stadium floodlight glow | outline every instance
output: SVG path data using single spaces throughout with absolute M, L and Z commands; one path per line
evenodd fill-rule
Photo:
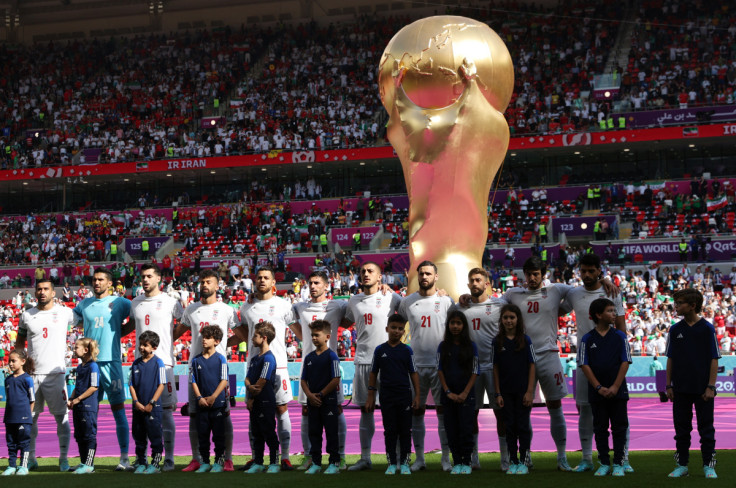
M 307 168 L 308 169 L 312 169 L 312 165 L 308 165 Z
M 611 96 L 611 92 L 607 90 L 607 91 L 604 92 L 604 97 L 606 98 L 610 98 Z
M 360 162 L 359 165 L 364 166 L 365 166 L 365 162 Z
M 516 153 L 510 153 L 510 156 L 515 157 L 516 155 Z
M 581 225 L 581 229 L 585 230 L 585 228 L 586 230 L 588 226 L 587 223 L 582 223 Z
M 216 125 L 216 120 L 212 119 L 210 122 L 210 123 L 212 126 Z
M 129 182 L 130 180 L 128 178 L 124 178 L 123 182 L 124 181 L 125 182 Z
M 689 146 L 689 148 L 693 148 L 696 146 L 693 144 L 689 144 L 688 148 Z
M 213 170 L 209 172 L 212 174 L 216 174 L 216 171 Z
M 24 181 L 23 184 L 25 186 L 29 185 L 27 184 L 29 183 Z
M 267 168 L 261 168 L 262 173 L 263 172 L 267 171 Z
M 575 151 L 574 153 L 575 155 L 579 155 L 580 153 L 580 151 Z
M 629 152 L 630 150 L 629 148 L 625 148 L 624 150 L 623 148 L 623 152 Z
M 169 173 L 166 174 L 167 177 L 171 177 L 173 175 Z

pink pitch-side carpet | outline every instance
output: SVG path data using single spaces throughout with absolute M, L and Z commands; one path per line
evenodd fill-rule
M 658 398 L 634 398 L 629 402 L 630 450 L 674 450 L 671 403 L 661 403 Z M 736 398 L 720 398 L 716 398 L 716 449 L 736 449 Z M 108 405 L 100 407 L 97 456 L 117 456 L 119 452 L 114 421 Z M 58 457 L 58 446 L 55 420 L 46 411 L 39 419 L 39 436 L 37 442 L 37 455 L 41 457 Z M 533 437 L 532 451 L 554 451 L 555 447 L 549 432 L 549 417 L 545 407 L 537 407 L 532 410 Z M 231 413 L 235 430 L 234 443 L 234 455 L 245 455 L 250 453 L 248 438 L 248 412 L 240 401 Z M 480 436 L 479 447 L 481 452 L 498 452 L 498 441 L 495 432 L 495 419 L 492 410 L 484 409 L 480 415 Z M 346 454 L 356 454 L 360 453 L 358 426 L 360 410 L 351 405 L 345 408 L 348 430 Z M 577 431 L 578 417 L 573 399 L 564 399 L 563 404 L 568 430 L 567 450 L 572 451 L 580 449 Z M 188 435 L 188 419 L 177 413 L 175 417 L 177 428 L 175 455 L 187 456 L 191 454 Z M 294 401 L 290 406 L 292 426 L 291 453 L 297 453 L 302 450 L 300 436 L 301 409 Z M 425 450 L 430 451 L 440 447 L 437 431 L 437 420 L 434 411 L 427 411 Z M 373 442 L 373 452 L 378 453 L 383 452 L 383 433 L 380 418 L 380 412 L 376 412 L 376 431 Z M 77 448 L 72 436 L 70 456 L 77 456 Z M 697 448 L 699 440 L 697 430 L 693 431 L 693 448 Z M 130 439 L 130 453 L 134 453 L 134 442 Z M 128 415 L 130 420 L 130 408 L 127 407 Z

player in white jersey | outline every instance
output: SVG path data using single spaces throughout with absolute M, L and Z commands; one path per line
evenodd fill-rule
M 165 456 L 163 471 L 172 471 L 174 467 L 175 430 L 174 413 L 177 407 L 177 397 L 174 373 L 175 360 L 173 346 L 174 319 L 181 320 L 184 310 L 180 302 L 176 299 L 161 291 L 160 286 L 162 275 L 160 268 L 154 264 L 147 263 L 141 266 L 141 280 L 143 293 L 132 300 L 130 320 L 123 330 L 123 336 L 134 328 L 136 339 L 145 331 L 151 331 L 156 333 L 160 340 L 159 346 L 154 352 L 164 363 L 166 371 L 166 384 L 160 399 L 163 409 L 162 422 Z M 141 355 L 136 347 L 135 352 L 136 359 Z
M 527 334 L 531 338 L 537 359 L 536 366 L 537 380 L 544 394 L 547 408 L 550 415 L 550 431 L 557 448 L 557 458 L 558 470 L 571 471 L 566 454 L 566 424 L 562 409 L 561 401 L 568 393 L 561 364 L 559 358 L 559 350 L 557 344 L 558 322 L 558 314 L 561 302 L 573 287 L 556 283 L 549 287 L 541 286 L 546 272 L 546 264 L 537 256 L 529 258 L 524 264 L 523 270 L 526 281 L 526 288 L 515 287 L 507 290 L 503 297 L 507 301 L 519 307 L 523 316 Z
M 38 465 L 35 454 L 36 439 L 38 434 L 38 420 L 46 402 L 57 423 L 57 435 L 59 439 L 59 471 L 70 471 L 67 457 L 70 438 L 70 429 L 66 404 L 65 359 L 69 326 L 75 322 L 71 309 L 54 303 L 55 293 L 54 286 L 50 279 L 36 281 L 35 290 L 36 306 L 22 313 L 19 322 L 15 349 L 24 349 L 28 342 L 28 356 L 35 362 L 35 372 L 33 376 L 35 399 L 28 464 L 29 469 L 35 469 Z
M 620 295 L 609 298 L 600 280 L 601 272 L 601 260 L 596 254 L 584 254 L 580 260 L 579 267 L 580 276 L 584 286 L 574 288 L 568 293 L 563 306 L 564 311 L 574 310 L 575 314 L 578 344 L 582 342 L 582 337 L 596 327 L 596 323 L 589 316 L 590 303 L 599 298 L 608 298 L 613 302 L 616 310 L 615 327 L 626 334 L 625 311 Z M 582 371 L 578 370 L 576 376 L 576 400 L 579 410 L 579 434 L 583 456 L 580 464 L 574 468 L 575 472 L 593 471 L 594 467 L 592 456 L 593 432 L 593 418 L 592 411 L 588 398 L 588 382 Z M 633 472 L 627 454 L 624 461 L 625 470 Z M 627 434 L 626 454 L 628 453 L 628 432 Z
M 248 362 L 260 353 L 260 349 L 254 345 L 252 340 L 256 324 L 260 322 L 269 322 L 274 326 L 276 335 L 273 341 L 269 344 L 269 348 L 275 357 L 277 365 L 275 383 L 275 390 L 277 425 L 277 429 L 281 451 L 281 470 L 293 470 L 289 456 L 291 432 L 291 423 L 288 410 L 288 402 L 293 400 L 290 378 L 288 372 L 288 360 L 285 341 L 286 331 L 295 321 L 291 303 L 275 295 L 274 291 L 276 282 L 274 270 L 264 265 L 256 272 L 255 295 L 254 300 L 245 302 L 240 309 L 241 320 L 240 325 L 234 329 L 235 337 L 230 339 L 229 346 L 247 340 L 248 346 Z
M 541 286 L 546 272 L 546 264 L 538 257 L 534 256 L 526 260 L 523 270 L 526 281 L 526 288 L 515 287 L 508 290 L 502 298 L 519 307 L 522 313 L 527 333 L 533 343 L 537 360 L 536 365 L 537 380 L 544 395 L 550 418 L 550 433 L 557 447 L 558 469 L 564 471 L 572 471 L 566 457 L 566 424 L 560 400 L 568 394 L 557 343 L 559 309 L 562 301 L 574 287 L 558 283 L 553 284 L 549 287 Z
M 442 451 L 441 465 L 444 471 L 450 471 L 452 467 L 449 455 L 449 447 L 444 425 L 444 413 L 440 401 L 442 389 L 437 371 L 438 363 L 437 350 L 444 337 L 448 310 L 454 305 L 452 299 L 447 296 L 440 296 L 436 287 L 438 277 L 436 265 L 429 261 L 424 261 L 417 266 L 418 291 L 406 297 L 400 305 L 398 313 L 408 318 L 411 347 L 414 353 L 415 362 L 419 378 L 420 396 L 420 406 L 413 412 L 412 425 L 412 436 L 414 443 L 416 460 L 411 467 L 412 472 L 425 469 L 424 442 L 426 430 L 424 417 L 429 390 L 431 390 L 438 420 L 438 430 Z
M 478 450 L 478 414 L 484 403 L 484 397 L 487 393 L 490 406 L 494 411 L 501 455 L 501 469 L 506 472 L 509 461 L 505 433 L 505 423 L 496 403 L 493 369 L 491 358 L 493 341 L 499 330 L 499 321 L 501 308 L 507 303 L 504 299 L 489 296 L 487 292 L 490 285 L 488 273 L 482 268 L 472 268 L 468 274 L 468 287 L 470 291 L 470 302 L 466 308 L 456 303 L 451 310 L 458 310 L 464 314 L 468 321 L 471 340 L 476 344 L 479 360 L 479 374 L 475 384 L 476 404 L 476 424 L 475 445 L 471 463 L 474 469 L 480 469 Z
M 324 320 L 330 323 L 331 329 L 329 347 L 333 351 L 337 350 L 338 329 L 344 319 L 348 302 L 344 300 L 329 300 L 327 294 L 328 275 L 323 271 L 314 271 L 309 275 L 307 282 L 310 293 L 310 302 L 298 302 L 293 305 L 294 315 L 298 322 L 292 326 L 295 335 L 302 343 L 302 359 L 316 349 L 310 338 L 311 333 L 310 324 L 316 320 Z M 301 433 L 301 439 L 306 459 L 298 469 L 307 470 L 313 462 L 308 454 L 311 449 L 308 432 L 307 398 L 301 388 L 298 397 L 299 401 L 302 406 Z M 343 395 L 341 383 L 338 388 L 337 395 L 340 414 L 338 420 L 338 433 L 342 470 L 345 463 L 345 445 L 347 425 L 342 409 Z
M 350 467 L 348 471 L 359 471 L 371 468 L 371 444 L 375 429 L 374 411 L 365 409 L 368 393 L 369 377 L 375 348 L 389 339 L 386 330 L 389 317 L 397 312 L 402 298 L 394 293 L 387 295 L 381 292 L 382 269 L 375 263 L 367 262 L 360 267 L 359 276 L 362 293 L 352 296 L 349 300 L 343 326 L 348 327 L 354 323 L 356 332 L 356 352 L 354 360 L 355 371 L 354 376 L 352 402 L 361 408 L 359 431 L 361 450 L 361 458 L 357 463 Z
M 175 329 L 173 335 L 174 341 L 187 330 L 191 330 L 190 361 L 202 352 L 202 339 L 200 333 L 201 329 L 206 326 L 217 326 L 223 331 L 223 337 L 227 336 L 229 330 L 235 327 L 237 323 L 235 310 L 226 304 L 218 301 L 216 293 L 218 288 L 219 277 L 213 269 L 206 269 L 201 272 L 199 277 L 200 287 L 200 301 L 190 304 L 183 313 L 180 324 Z M 192 461 L 182 470 L 187 472 L 196 471 L 201 466 L 202 460 L 200 455 L 196 421 L 197 403 L 193 390 L 190 383 L 188 398 L 188 406 L 190 418 L 189 427 L 190 444 L 192 452 Z M 232 458 L 233 434 L 233 425 L 229 415 L 226 420 L 225 441 L 226 445 L 225 462 L 228 471 L 233 471 Z M 222 340 L 216 347 L 216 351 L 226 357 L 228 345 Z

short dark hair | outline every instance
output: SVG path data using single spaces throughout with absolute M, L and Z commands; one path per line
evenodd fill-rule
M 471 276 L 476 275 L 481 275 L 487 280 L 489 279 L 489 275 L 487 271 L 485 269 L 478 267 L 476 267 L 471 269 L 468 273 L 469 280 Z
M 258 334 L 265 338 L 269 345 L 275 338 L 275 328 L 271 322 L 264 321 L 257 324 L 254 329 L 254 333 Z
M 324 320 L 318 320 L 320 319 L 312 321 L 309 325 L 310 331 L 321 331 L 327 334 L 331 334 L 331 325 L 328 321 Z
M 273 268 L 271 266 L 267 265 L 262 265 L 264 266 L 259 267 L 256 272 L 256 276 L 259 273 L 263 271 L 270 272 L 273 280 L 274 278 L 275 280 L 275 272 Z
M 217 326 L 213 325 L 210 325 L 203 327 L 199 334 L 204 338 L 213 338 L 216 342 L 221 342 L 223 338 L 223 333 L 221 329 Z
M 402 314 L 396 313 L 389 316 L 387 321 L 387 325 L 391 323 L 400 323 L 403 325 L 407 323 L 407 319 Z
M 36 281 L 35 286 L 36 290 L 37 289 L 39 284 L 44 283 L 50 283 L 53 290 L 55 286 L 53 282 L 50 278 L 44 278 Z
M 160 277 L 162 276 L 162 272 L 158 265 L 151 263 L 147 263 L 142 265 L 140 269 L 141 273 L 141 275 L 144 271 L 149 270 L 153 270 L 156 275 Z
M 149 330 L 150 331 L 145 331 L 139 336 L 138 341 L 139 344 L 148 344 L 154 348 L 158 348 L 160 343 L 160 339 L 158 334 L 154 332 Z
M 419 264 L 416 269 L 417 273 L 422 267 L 431 266 L 436 274 L 438 271 L 437 266 L 432 262 L 428 260 L 425 260 L 420 263 Z
M 684 288 L 686 289 L 681 289 L 674 292 L 673 297 L 674 301 L 682 301 L 687 303 L 691 305 L 695 308 L 695 313 L 701 313 L 704 299 L 702 294 L 698 290 L 691 288 Z
M 543 274 L 545 274 L 547 270 L 546 264 L 542 261 L 540 257 L 536 256 L 532 256 L 525 261 L 522 270 L 525 273 L 539 270 Z
M 207 278 L 214 278 L 219 282 L 220 277 L 219 276 L 217 272 L 212 269 L 208 268 L 201 271 L 199 275 L 199 282 L 203 281 Z
M 308 279 L 310 279 L 314 277 L 318 277 L 319 278 L 326 283 L 328 283 L 329 279 L 325 271 L 313 271 L 313 272 L 309 274 Z
M 378 269 L 379 273 L 382 273 L 382 269 L 380 265 L 373 261 L 366 261 L 362 263 L 361 264 L 360 268 L 363 268 L 368 265 L 372 265 L 376 267 Z
M 589 307 L 589 311 L 590 319 L 597 324 L 599 320 L 598 316 L 604 312 L 607 307 L 616 305 L 612 301 L 606 298 L 598 298 L 591 303 Z
M 580 265 L 592 266 L 596 268 L 601 268 L 601 260 L 599 256 L 595 254 L 591 253 L 584 254 L 580 259 L 579 264 Z
M 107 280 L 112 282 L 113 280 L 113 275 L 111 271 L 108 268 L 104 267 L 98 267 L 94 269 L 93 276 L 96 274 L 103 274 L 105 275 Z

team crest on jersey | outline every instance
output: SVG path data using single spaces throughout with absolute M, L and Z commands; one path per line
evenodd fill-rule
M 156 309 L 157 311 L 161 311 L 162 307 L 162 305 L 163 305 L 161 301 L 158 301 L 156 304 Z
M 217 320 L 218 316 L 218 310 L 214 310 L 212 314 L 212 320 L 215 321 Z
M 486 315 L 491 315 L 492 311 L 492 306 L 490 305 L 486 305 Z
M 328 306 L 329 302 L 323 302 L 322 305 L 323 311 L 327 311 Z
M 58 314 L 57 312 L 53 312 L 52 315 L 52 319 L 53 323 L 57 323 L 58 321 Z
M 435 305 L 434 309 L 435 313 L 439 313 L 440 311 L 440 303 L 439 301 L 435 301 Z
M 544 299 L 548 298 L 547 297 L 547 288 L 545 287 L 543 287 L 541 291 L 542 297 Z
M 269 306 L 268 314 L 269 316 L 273 316 L 275 312 L 275 307 L 276 306 L 273 305 Z
M 381 306 L 381 298 L 377 298 L 376 301 L 376 308 L 380 308 Z

